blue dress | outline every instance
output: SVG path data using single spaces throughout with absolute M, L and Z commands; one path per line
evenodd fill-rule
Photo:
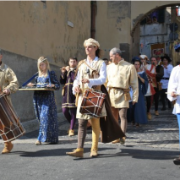
M 57 113 L 57 109 L 55 101 L 54 92 L 52 91 L 35 91 L 33 100 L 35 112 L 36 116 L 40 123 L 40 125 L 38 139 L 41 142 L 58 143 L 58 126 Z M 44 84 L 49 84 L 49 81 L 51 81 L 51 83 L 55 85 L 55 89 L 59 89 L 60 87 L 60 85 L 58 81 L 54 71 L 51 71 L 48 76 L 44 77 L 39 77 L 39 75 L 36 79 L 36 83 L 39 84 L 43 85 Z M 49 77 L 50 74 L 50 79 Z
M 147 124 L 148 120 L 147 121 L 146 108 L 144 96 L 146 94 L 148 87 L 148 80 L 145 72 L 143 70 L 142 72 L 138 72 L 139 76 L 141 76 L 145 81 L 145 83 L 142 83 L 140 79 L 138 77 L 139 87 L 139 96 L 138 101 L 135 105 L 134 110 L 134 118 L 136 123 L 141 124 Z

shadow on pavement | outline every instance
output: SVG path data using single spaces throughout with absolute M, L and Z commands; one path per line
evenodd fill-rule
M 107 158 L 116 157 L 116 158 L 120 157 L 125 157 L 129 156 L 136 159 L 157 160 L 166 160 L 170 159 L 170 160 L 174 159 L 174 158 L 179 156 L 180 153 L 176 152 L 178 151 L 171 151 L 155 150 L 148 150 L 132 149 L 128 149 L 124 148 L 126 149 L 120 149 L 121 152 L 120 152 L 113 154 L 104 154 L 99 153 L 98 157 L 95 158 Z M 88 157 L 90 158 L 84 157 L 86 158 L 78 158 L 73 160 L 81 160 L 90 159 L 95 159 L 93 158 Z
M 170 160 L 174 159 L 174 158 L 179 156 L 178 152 L 176 151 L 171 151 L 153 150 L 149 150 L 131 149 L 125 149 L 127 148 L 119 150 L 122 151 L 114 154 L 111 154 L 99 153 L 98 157 L 94 158 L 89 157 L 79 158 L 74 158 L 74 160 L 80 161 L 89 159 L 106 158 L 110 158 L 115 157 L 117 158 L 128 157 L 128 156 L 133 158 L 136 159 L 153 160 Z
M 34 152 L 30 151 L 14 151 L 9 154 L 18 154 L 23 157 L 43 157 L 47 156 L 45 157 L 50 156 L 67 156 L 66 153 L 66 152 L 70 152 L 74 149 L 71 148 L 67 149 L 49 149 L 39 150 Z M 99 151 L 107 150 L 111 149 L 110 150 L 112 149 L 113 150 L 117 148 L 100 148 Z M 84 153 L 90 153 L 90 148 L 84 148 Z
M 138 149 L 127 149 L 125 148 L 120 150 L 122 151 L 116 154 L 118 156 L 131 156 L 132 158 L 141 159 L 159 160 L 163 160 L 172 159 L 177 156 L 178 158 L 178 154 L 180 154 L 178 151 L 157 150 L 153 150 L 143 149 L 144 150 Z

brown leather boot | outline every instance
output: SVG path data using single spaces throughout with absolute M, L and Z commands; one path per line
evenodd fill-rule
M 151 113 L 147 113 L 147 117 L 149 121 L 150 120 L 152 119 Z
M 12 141 L 8 142 L 5 142 L 4 144 L 4 148 L 1 153 L 3 154 L 8 153 L 13 149 L 13 144 L 10 142 Z
M 79 157 L 82 158 L 83 157 L 84 149 L 82 148 L 78 148 L 73 151 L 71 152 L 66 152 L 67 155 L 75 157 Z
M 158 116 L 159 116 L 159 112 L 157 111 L 155 111 L 155 115 Z

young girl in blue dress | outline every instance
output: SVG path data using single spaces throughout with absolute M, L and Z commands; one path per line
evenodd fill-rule
M 44 91 L 40 90 L 42 91 L 35 91 L 33 100 L 35 112 L 36 116 L 40 123 L 39 134 L 36 142 L 34 144 L 39 145 L 43 142 L 54 144 L 58 143 L 58 130 L 57 109 L 55 101 L 54 92 L 55 91 L 50 91 L 46 90 Z M 37 88 L 53 88 L 56 90 L 60 88 L 60 85 L 58 80 L 54 71 L 50 71 L 50 67 L 47 58 L 41 57 L 40 57 L 37 64 L 38 68 L 38 75 L 35 80 L 36 80 L 36 84 L 29 83 L 28 86 L 31 86 L 36 85 Z

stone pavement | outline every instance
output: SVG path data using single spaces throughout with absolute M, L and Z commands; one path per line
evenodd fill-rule
M 126 142 L 126 146 L 129 147 L 135 146 L 140 147 L 160 148 L 167 149 L 179 149 L 179 134 L 177 120 L 175 115 L 172 115 L 171 110 L 167 110 L 165 111 L 159 111 L 160 115 L 156 116 L 152 114 L 152 120 L 149 121 L 147 125 L 142 125 L 139 127 L 135 127 L 130 124 L 128 124 L 128 129 L 126 135 L 127 137 Z M 68 138 L 67 133 L 69 126 L 69 125 L 65 119 L 61 117 L 61 119 L 59 119 L 59 143 L 76 143 L 77 141 L 77 135 L 73 137 L 69 137 Z M 14 143 L 30 143 L 28 142 L 34 143 L 38 134 L 37 130 L 30 133 L 25 134 L 22 138 L 16 140 Z M 86 144 L 92 143 L 91 142 L 91 130 L 88 130 L 87 139 Z M 76 125 L 75 133 L 77 134 L 77 127 L 79 125 Z
M 69 126 L 65 120 L 60 119 L 59 144 L 53 145 L 44 145 L 36 146 L 34 143 L 38 134 L 38 131 L 34 131 L 26 134 L 22 137 L 13 142 L 14 143 L 14 147 L 11 153 L 4 155 L 0 155 L 0 180 L 14 180 L 12 179 L 21 180 L 54 180 L 56 179 L 61 180 L 179 180 L 180 174 L 180 166 L 175 166 L 172 161 L 172 160 L 180 154 L 178 147 L 178 131 L 176 117 L 172 115 L 170 111 L 163 112 L 160 112 L 160 117 L 154 117 L 147 125 L 137 128 L 129 124 L 128 127 L 126 146 L 122 146 L 118 144 L 113 144 L 109 143 L 107 144 L 99 143 L 99 156 L 96 158 L 89 158 L 91 143 L 91 131 L 89 131 L 86 140 L 84 158 L 82 159 L 70 157 L 66 155 L 66 151 L 72 151 L 77 145 L 77 135 L 71 138 L 67 136 L 67 130 Z M 0 151 L 3 147 L 3 143 L 0 140 Z
M 171 110 L 166 110 L 168 111 L 159 111 L 160 115 L 158 116 L 153 115 L 153 116 L 152 120 L 147 123 L 149 124 L 139 127 L 128 126 L 127 139 L 127 145 L 139 146 L 144 146 L 148 147 L 157 148 L 179 149 L 179 133 L 177 120 L 176 116 L 171 114 Z

